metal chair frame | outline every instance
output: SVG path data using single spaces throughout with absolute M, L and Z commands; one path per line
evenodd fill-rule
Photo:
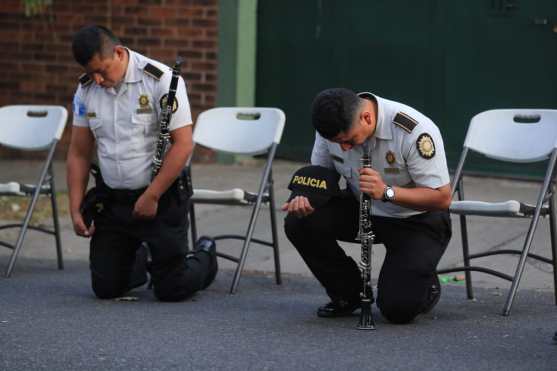
M 476 271 L 499 277 L 512 282 L 502 313 L 505 317 L 509 315 L 517 292 L 527 258 L 532 258 L 552 265 L 556 306 L 557 304 L 557 222 L 555 204 L 555 168 L 557 160 L 557 110 L 521 109 L 488 110 L 477 115 L 471 120 L 464 144 L 463 150 L 455 172 L 452 184 L 453 194 L 457 193 L 457 200 L 451 202 L 450 212 L 459 215 L 464 263 L 463 266 L 437 270 L 439 274 L 464 271 L 468 299 L 474 299 L 471 272 Z M 464 200 L 463 169 L 469 152 L 475 152 L 496 160 L 517 163 L 528 163 L 546 161 L 547 165 L 543 182 L 537 197 L 536 205 L 529 205 L 515 200 L 494 203 Z M 531 219 L 526 237 L 521 250 L 507 249 L 470 254 L 466 219 L 466 215 L 477 215 L 491 217 L 518 217 Z M 500 254 L 520 255 L 515 272 L 512 276 L 496 270 L 472 265 L 470 260 Z M 530 252 L 533 238 L 541 216 L 549 216 L 550 236 L 552 259 Z
M 46 159 L 35 184 L 29 185 L 12 182 L 0 188 L 0 195 L 32 197 L 28 206 L 22 223 L 14 223 L 0 226 L 0 230 L 15 228 L 20 228 L 16 243 L 12 244 L 5 241 L 0 241 L 0 245 L 13 250 L 5 274 L 6 278 L 11 277 L 16 261 L 23 246 L 26 233 L 29 229 L 53 235 L 56 243 L 57 265 L 60 270 L 64 268 L 58 211 L 54 178 L 52 167 L 52 162 L 57 144 L 61 137 L 67 120 L 67 110 L 62 106 L 14 105 L 0 108 L 0 145 L 19 150 L 28 151 L 47 151 Z M 53 229 L 40 226 L 31 225 L 31 219 L 40 195 L 46 195 L 50 198 L 52 211 L 53 223 Z M 37 134 L 37 130 L 41 130 L 41 135 Z
M 212 237 L 216 240 L 234 239 L 243 241 L 240 257 L 236 257 L 219 251 L 217 256 L 238 263 L 230 289 L 230 294 L 236 293 L 241 275 L 244 267 L 251 242 L 273 248 L 276 284 L 282 284 L 278 238 L 276 223 L 276 206 L 273 186 L 272 165 L 284 126 L 285 118 L 284 114 L 281 110 L 274 108 L 248 107 L 226 107 L 210 109 L 199 115 L 193 135 L 193 142 L 215 150 L 235 154 L 266 155 L 266 161 L 261 174 L 259 186 L 257 193 L 252 193 L 238 188 L 227 191 L 216 191 L 199 189 L 194 187 L 189 209 L 191 233 L 193 241 L 197 240 L 197 227 L 195 217 L 195 204 L 215 204 L 252 207 L 251 214 L 245 234 L 223 234 Z M 256 223 L 263 203 L 269 204 L 271 227 L 271 241 L 253 238 Z

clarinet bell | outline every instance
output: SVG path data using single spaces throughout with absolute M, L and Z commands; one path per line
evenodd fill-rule
M 368 304 L 370 305 L 362 305 L 359 323 L 357 327 L 358 330 L 376 330 L 375 325 L 371 309 L 371 303 Z

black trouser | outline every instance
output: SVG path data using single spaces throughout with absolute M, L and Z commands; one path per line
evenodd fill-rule
M 419 314 L 427 302 L 429 288 L 434 281 L 436 267 L 451 237 L 451 226 L 448 212 L 429 212 L 404 219 L 381 217 L 376 216 L 372 218 L 373 231 L 376 237 L 375 242 L 385 244 L 386 254 L 379 276 L 378 283 L 377 304 L 383 316 L 393 323 L 407 323 Z M 352 258 L 348 257 L 336 240 L 353 242 L 359 230 L 359 204 L 352 195 L 347 194 L 341 197 L 331 199 L 326 205 L 316 210 L 309 217 L 299 218 L 290 214 L 285 218 L 285 231 L 288 238 L 298 251 L 312 272 L 324 287 L 332 300 L 344 299 L 352 302 L 359 301 L 359 294 L 362 283 L 359 268 Z
M 174 184 L 160 199 L 156 218 L 151 220 L 141 220 L 131 217 L 134 205 L 142 190 L 132 191 L 112 190 L 105 186 L 98 189 L 103 205 L 102 211 L 95 218 L 96 229 L 91 241 L 90 258 L 93 291 L 100 298 L 112 298 L 120 296 L 128 290 L 130 282 L 130 276 L 134 263 L 136 251 L 143 242 L 147 242 L 150 250 L 151 262 L 150 270 L 156 298 L 163 301 L 176 301 L 183 300 L 202 288 L 206 278 L 209 274 L 210 257 L 205 251 L 186 256 L 187 248 L 187 203 L 178 199 Z

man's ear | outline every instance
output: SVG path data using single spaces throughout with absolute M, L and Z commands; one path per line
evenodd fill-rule
M 126 50 L 123 46 L 119 45 L 115 45 L 117 46 L 114 46 L 114 52 L 119 60 L 123 60 L 125 56 Z
M 364 110 L 360 113 L 362 119 L 364 120 L 367 125 L 371 125 L 372 123 L 371 113 L 369 111 L 365 110 Z

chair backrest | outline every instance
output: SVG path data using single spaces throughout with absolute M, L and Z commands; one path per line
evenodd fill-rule
M 219 107 L 202 112 L 198 117 L 193 135 L 193 142 L 215 150 L 238 154 L 259 154 L 264 153 L 274 144 L 279 144 L 285 124 L 285 115 L 280 109 L 274 108 L 252 107 Z
M 67 120 L 67 111 L 63 106 L 43 105 L 13 105 L 0 107 L 0 144 L 12 148 L 22 150 L 41 150 L 46 149 L 52 144 L 54 140 L 58 141 L 61 137 Z
M 499 160 L 520 163 L 525 163 L 546 160 L 557 145 L 557 110 L 541 109 L 497 109 L 482 112 L 473 117 L 470 123 L 464 143 L 465 147 L 491 158 Z

